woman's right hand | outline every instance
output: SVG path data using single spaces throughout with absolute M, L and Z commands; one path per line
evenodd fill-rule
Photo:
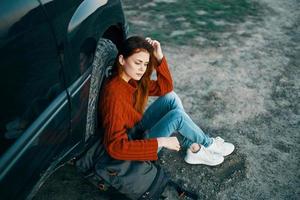
M 179 151 L 180 149 L 180 145 L 178 140 L 177 137 L 160 137 L 158 138 L 157 139 L 158 143 L 158 147 L 164 147 L 171 150 Z
M 160 63 L 161 63 L 163 56 L 164 56 L 162 50 L 160 42 L 156 40 L 153 40 L 149 37 L 144 38 L 153 46 L 154 50 L 154 55 L 156 58 L 159 64 Z

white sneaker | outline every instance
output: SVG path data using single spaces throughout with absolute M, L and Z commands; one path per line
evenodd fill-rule
M 220 164 L 224 161 L 224 157 L 218 154 L 214 154 L 208 151 L 202 146 L 198 152 L 194 153 L 189 149 L 187 151 L 185 158 L 184 157 L 185 162 L 186 162 L 190 164 L 202 164 L 211 166 L 215 166 Z
M 219 155 L 226 156 L 230 154 L 234 151 L 234 147 L 235 148 L 233 144 L 226 142 L 220 137 L 215 137 L 217 138 L 211 138 L 213 139 L 213 143 L 209 146 L 208 147 L 204 147 L 206 150 L 211 152 L 212 153 L 221 154 Z

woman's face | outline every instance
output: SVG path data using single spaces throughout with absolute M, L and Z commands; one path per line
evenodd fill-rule
M 119 60 L 120 64 L 124 66 L 124 70 L 122 74 L 122 78 L 127 82 L 131 79 L 138 80 L 140 80 L 146 71 L 148 63 L 149 63 L 150 55 L 148 52 L 144 51 L 140 51 L 140 52 L 134 54 L 130 56 L 126 59 L 121 55 L 119 56 Z

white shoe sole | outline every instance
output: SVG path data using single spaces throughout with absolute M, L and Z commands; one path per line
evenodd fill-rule
M 221 164 L 222 162 L 223 164 L 224 158 L 223 159 L 219 161 L 214 163 L 210 163 L 206 161 L 202 160 L 189 159 L 185 157 L 184 159 L 186 163 L 194 165 L 199 164 L 201 164 L 211 166 L 216 166 Z

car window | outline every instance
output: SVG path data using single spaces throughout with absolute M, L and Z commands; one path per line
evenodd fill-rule
M 1 32 L 0 55 L 0 64 L 1 68 L 0 79 L 1 95 L 0 133 L 1 138 L 0 149 L 2 153 L 22 135 L 22 134 L 56 97 L 63 91 L 62 80 L 62 71 L 60 63 L 60 58 L 56 44 L 49 25 L 41 8 L 38 5 L 34 4 L 24 4 L 24 8 L 20 7 L 8 7 L 6 15 L 11 17 L 20 10 L 27 9 L 23 16 L 20 16 L 17 21 L 4 21 L 6 30 Z

